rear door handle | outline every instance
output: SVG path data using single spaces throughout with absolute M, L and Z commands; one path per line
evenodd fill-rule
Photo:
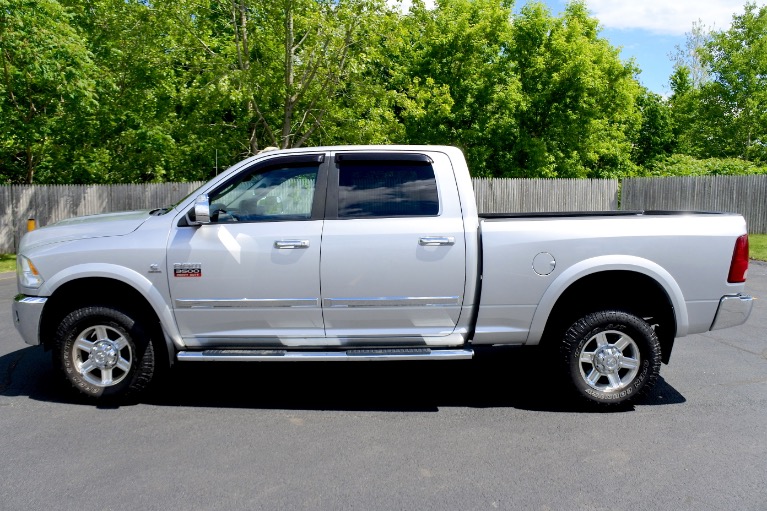
M 419 239 L 419 245 L 424 246 L 449 246 L 455 244 L 455 238 L 452 236 L 424 236 Z
M 276 240 L 274 243 L 274 247 L 278 249 L 302 249 L 309 248 L 310 244 L 308 240 Z

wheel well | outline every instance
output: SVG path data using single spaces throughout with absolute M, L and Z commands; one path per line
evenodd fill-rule
M 673 305 L 668 295 L 658 282 L 646 275 L 630 271 L 605 271 L 586 276 L 571 284 L 559 298 L 550 314 L 544 332 L 543 343 L 558 343 L 568 328 L 576 321 L 587 314 L 603 310 L 620 310 L 646 319 L 653 326 L 661 344 L 663 362 L 668 363 L 676 332 L 676 323 Z
M 155 346 L 155 352 L 163 363 L 167 357 L 167 350 L 161 325 L 158 317 L 154 310 L 145 297 L 137 290 L 130 285 L 115 279 L 96 277 L 73 280 L 58 288 L 47 300 L 41 320 L 41 340 L 46 350 L 52 348 L 55 338 L 56 330 L 64 318 L 72 311 L 87 306 L 102 306 L 113 307 L 133 316 L 141 321 L 144 327 L 148 331 Z

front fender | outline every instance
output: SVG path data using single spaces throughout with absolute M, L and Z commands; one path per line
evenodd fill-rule
M 629 271 L 643 274 L 655 280 L 666 292 L 674 308 L 676 323 L 676 336 L 681 337 L 687 334 L 689 327 L 689 320 L 683 294 L 679 285 L 670 273 L 653 261 L 640 257 L 625 255 L 610 255 L 591 258 L 579 262 L 569 267 L 558 276 L 546 290 L 535 311 L 526 343 L 533 345 L 540 342 L 549 317 L 555 305 L 564 292 L 574 283 L 584 277 L 606 271 Z
M 166 334 L 177 348 L 183 348 L 184 346 L 170 307 L 156 285 L 144 275 L 124 266 L 105 263 L 88 263 L 71 266 L 61 270 L 48 278 L 39 290 L 39 296 L 52 296 L 57 289 L 66 284 L 73 281 L 86 278 L 103 278 L 119 281 L 134 288 L 145 298 L 157 315 Z

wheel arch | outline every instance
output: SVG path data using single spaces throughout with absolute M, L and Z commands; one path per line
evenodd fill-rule
M 159 353 L 163 358 L 163 363 L 172 363 L 175 350 L 172 335 L 175 323 L 168 323 L 170 312 L 166 306 L 161 306 L 159 313 L 154 302 L 162 297 L 150 295 L 159 293 L 147 279 L 141 291 L 134 281 L 129 283 L 123 278 L 119 278 L 114 275 L 91 275 L 60 280 L 49 296 L 41 317 L 40 338 L 45 349 L 50 349 L 54 341 L 56 329 L 67 314 L 79 308 L 89 306 L 102 306 L 113 307 L 126 313 L 136 314 L 137 319 L 141 319 L 157 346 Z M 149 291 L 149 296 L 142 291 Z
M 622 310 L 649 320 L 655 327 L 661 345 L 663 362 L 668 364 L 675 337 L 686 335 L 688 327 L 687 313 L 681 289 L 669 273 L 653 262 L 634 257 L 617 260 L 613 257 L 606 257 L 599 261 L 587 260 L 571 268 L 560 276 L 547 290 L 534 316 L 527 344 L 555 342 L 573 322 L 587 314 L 601 310 Z M 593 291 L 611 289 L 619 291 L 607 294 Z

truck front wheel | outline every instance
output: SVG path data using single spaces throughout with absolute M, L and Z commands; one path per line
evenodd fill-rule
M 78 309 L 68 314 L 57 329 L 53 353 L 54 365 L 60 368 L 67 380 L 79 391 L 91 397 L 102 399 L 119 399 L 136 394 L 145 388 L 152 379 L 154 372 L 154 352 L 149 337 L 138 321 L 122 311 L 103 306 L 92 306 Z
M 603 404 L 615 404 L 632 400 L 641 393 L 650 389 L 659 375 L 661 360 L 660 344 L 652 327 L 641 318 L 622 311 L 602 311 L 587 315 L 576 322 L 566 331 L 561 348 L 565 369 L 575 391 L 589 402 Z

